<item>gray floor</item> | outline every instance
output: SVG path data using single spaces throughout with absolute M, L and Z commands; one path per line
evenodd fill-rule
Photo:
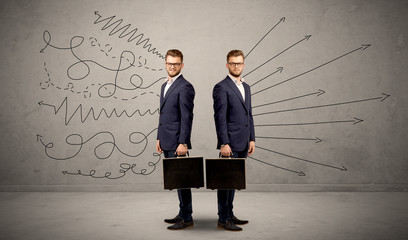
M 180 231 L 169 231 L 162 219 L 175 216 L 178 202 L 175 191 L 151 192 L 67 193 L 0 193 L 0 239 L 14 240 L 27 239 L 57 240 L 70 239 L 74 240 L 109 239 L 259 239 L 295 239 L 332 240 L 336 239 L 347 240 L 408 239 L 408 192 L 327 193 L 323 192 L 310 193 L 260 192 L 237 191 L 235 202 L 235 214 L 240 218 L 248 219 L 251 223 L 243 226 L 244 232 L 228 232 L 216 228 L 217 217 L 216 212 L 216 193 L 212 191 L 193 190 L 193 200 L 195 227 L 191 229 Z

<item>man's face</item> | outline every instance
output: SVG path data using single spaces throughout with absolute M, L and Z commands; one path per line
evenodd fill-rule
M 244 60 L 243 56 L 239 56 L 235 57 L 230 57 L 226 65 L 229 70 L 229 73 L 233 76 L 237 78 L 240 77 L 241 74 L 244 68 Z
M 178 57 L 167 56 L 165 64 L 167 72 L 170 77 L 174 77 L 178 75 L 181 71 L 184 65 L 181 61 L 181 59 L 182 58 Z

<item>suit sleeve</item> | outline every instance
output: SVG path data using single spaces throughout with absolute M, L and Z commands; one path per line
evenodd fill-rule
M 214 118 L 217 135 L 218 142 L 221 144 L 229 144 L 230 142 L 228 134 L 227 119 L 228 100 L 227 93 L 223 88 L 223 87 L 218 84 L 214 86 L 213 93 L 213 98 Z
M 192 85 L 190 84 L 186 84 L 180 92 L 180 97 L 179 101 L 180 107 L 181 117 L 180 134 L 178 142 L 181 143 L 186 143 L 190 142 L 192 128 L 194 103 L 195 91 Z

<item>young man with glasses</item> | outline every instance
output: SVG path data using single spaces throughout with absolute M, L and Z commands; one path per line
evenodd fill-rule
M 228 53 L 226 66 L 229 71 L 228 76 L 216 85 L 213 90 L 214 110 L 214 117 L 217 135 L 217 149 L 219 149 L 222 156 L 237 158 L 245 158 L 253 153 L 255 149 L 255 136 L 251 102 L 251 95 L 249 85 L 245 83 L 241 75 L 244 68 L 244 55 L 242 51 L 238 50 L 233 50 Z M 235 225 L 247 224 L 248 220 L 239 220 L 233 213 L 233 202 L 235 194 L 235 189 L 228 190 L 217 190 L 218 214 L 219 218 L 218 223 L 218 228 L 233 231 L 240 231 L 243 229 Z
M 191 147 L 191 140 L 190 142 L 192 127 L 195 91 L 192 85 L 181 75 L 181 70 L 184 66 L 183 59 L 183 55 L 179 50 L 173 49 L 168 51 L 165 57 L 166 60 L 165 65 L 168 75 L 167 81 L 161 86 L 160 103 L 160 113 L 157 140 L 156 149 L 158 153 L 164 153 L 164 157 L 168 158 L 185 155 Z M 174 219 L 165 219 L 165 223 L 173 223 L 167 228 L 170 230 L 179 230 L 193 227 L 192 210 L 192 198 L 191 189 L 178 189 L 179 207 L 179 213 Z

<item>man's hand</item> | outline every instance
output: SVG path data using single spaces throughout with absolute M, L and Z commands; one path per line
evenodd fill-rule
M 158 153 L 162 153 L 163 152 L 160 146 L 160 140 L 157 140 L 156 146 L 156 150 Z
M 248 156 L 249 156 L 254 153 L 255 149 L 255 142 L 254 141 L 250 141 L 249 146 L 248 152 Z
M 230 147 L 227 143 L 226 145 L 221 146 L 220 151 L 222 156 L 229 157 L 230 157 L 232 152 Z
M 184 144 L 179 144 L 179 145 L 176 150 L 176 153 L 178 156 L 182 156 L 186 155 L 187 151 L 188 151 L 188 147 L 183 145 Z

